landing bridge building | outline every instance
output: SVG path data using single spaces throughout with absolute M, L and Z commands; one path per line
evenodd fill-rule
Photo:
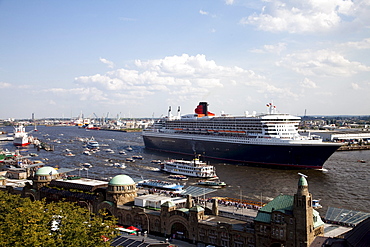
M 54 168 L 45 166 L 39 169 L 22 190 L 22 195 L 37 201 L 44 198 L 48 201 L 66 200 L 76 202 L 81 206 L 86 207 L 93 213 L 98 213 L 100 209 L 105 209 L 108 213 L 117 217 L 118 223 L 124 226 L 136 226 L 143 230 L 160 236 L 173 237 L 195 243 L 199 246 L 212 245 L 216 246 L 245 247 L 304 246 L 309 246 L 317 236 L 324 236 L 324 224 L 316 211 L 312 207 L 312 196 L 309 192 L 307 180 L 303 177 L 299 179 L 297 191 L 294 196 L 279 196 L 258 211 L 257 216 L 251 220 L 242 220 L 221 216 L 218 201 L 214 200 L 211 209 L 194 204 L 191 195 L 181 202 L 183 198 L 166 201 L 157 207 L 144 208 L 144 199 L 141 205 L 133 203 L 138 196 L 136 185 L 132 178 L 127 175 L 117 175 L 109 181 L 101 181 L 83 178 L 70 180 L 63 178 L 64 174 L 60 174 Z M 155 203 L 152 197 L 150 200 Z

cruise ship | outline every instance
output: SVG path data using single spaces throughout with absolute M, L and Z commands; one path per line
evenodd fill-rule
M 246 112 L 243 116 L 233 116 L 225 114 L 218 116 L 208 111 L 208 102 L 200 102 L 196 109 L 195 113 L 181 116 L 179 108 L 177 115 L 173 116 L 170 108 L 167 116 L 157 121 L 150 127 L 144 130 L 142 134 L 146 149 L 189 155 L 200 154 L 206 158 L 218 159 L 224 161 L 270 167 L 275 167 L 313 169 L 321 169 L 328 158 L 339 148 L 341 144 L 328 142 L 314 136 L 303 136 L 298 133 L 298 126 L 302 118 L 288 114 L 278 113 L 273 103 L 267 104 L 267 113 L 258 115 L 254 113 L 250 114 Z

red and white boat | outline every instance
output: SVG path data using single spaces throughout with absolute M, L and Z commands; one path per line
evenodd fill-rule
M 25 127 L 22 125 L 17 126 L 19 127 L 14 127 L 14 139 L 13 144 L 16 146 L 26 146 L 30 144 L 30 139 L 27 132 L 25 131 Z

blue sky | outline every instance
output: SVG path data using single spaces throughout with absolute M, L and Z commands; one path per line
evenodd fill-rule
M 370 2 L 366 0 L 353 1 L 333 0 L 288 1 L 282 0 L 222 0 L 157 1 L 153 0 L 131 1 L 120 0 L 100 1 L 83 0 L 77 1 L 18 1 L 2 0 L 0 4 L 0 118 L 30 118 L 33 112 L 37 118 L 52 117 L 76 117 L 82 112 L 85 117 L 104 116 L 108 113 L 113 117 L 159 117 L 166 114 L 169 106 L 175 109 L 180 105 L 182 114 L 192 113 L 199 101 L 208 101 L 210 110 L 218 115 L 221 111 L 234 115 L 241 115 L 246 111 L 266 112 L 266 103 L 273 101 L 279 112 L 301 115 L 306 111 L 308 115 L 370 115 Z

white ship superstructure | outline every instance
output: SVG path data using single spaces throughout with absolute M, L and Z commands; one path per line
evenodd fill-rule
M 210 178 L 217 177 L 214 166 L 208 164 L 199 160 L 200 159 L 194 159 L 191 161 L 183 160 L 179 160 L 171 159 L 173 160 L 168 160 L 164 162 L 161 166 L 161 170 L 169 173 L 183 175 L 193 177 L 206 178 Z
M 25 127 L 22 125 L 17 126 L 19 127 L 14 127 L 14 137 L 13 144 L 16 146 L 26 146 L 30 144 L 30 139 L 27 132 L 25 131 Z

